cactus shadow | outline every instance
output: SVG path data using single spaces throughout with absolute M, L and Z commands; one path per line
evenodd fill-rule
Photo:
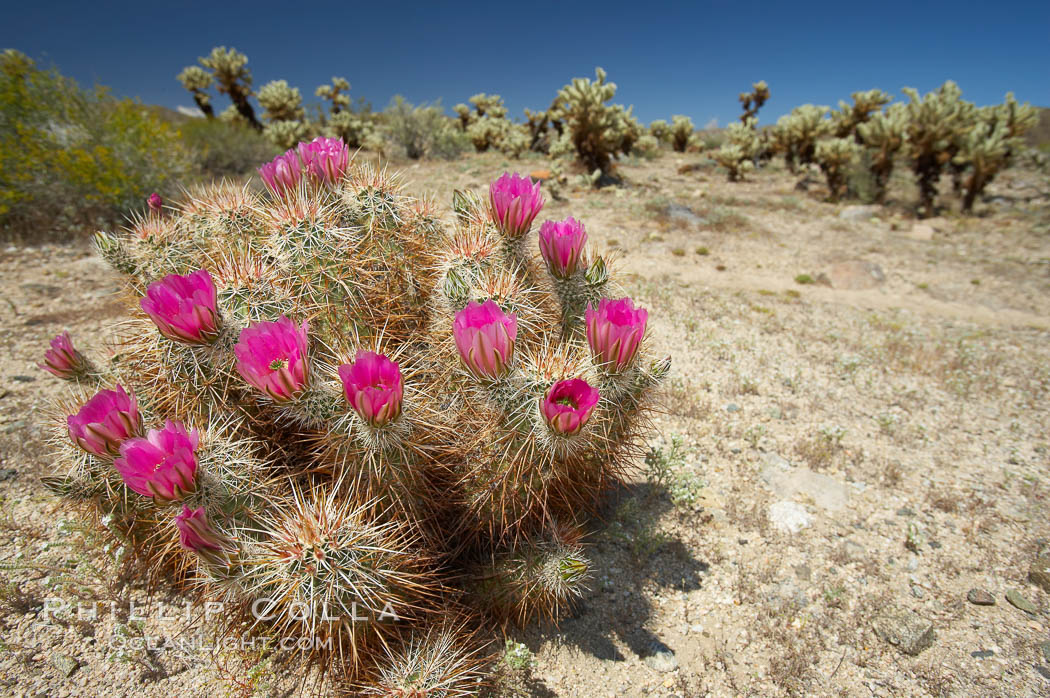
M 673 508 L 666 488 L 652 483 L 628 483 L 612 493 L 600 519 L 593 522 L 595 531 L 590 551 L 593 565 L 591 588 L 556 628 L 531 629 L 522 640 L 535 649 L 548 640 L 603 660 L 626 661 L 624 646 L 641 659 L 672 650 L 649 628 L 656 608 L 651 598 L 656 593 L 670 591 L 687 592 L 700 589 L 710 564 L 697 557 L 687 544 L 673 533 L 660 532 L 656 526 L 661 517 Z

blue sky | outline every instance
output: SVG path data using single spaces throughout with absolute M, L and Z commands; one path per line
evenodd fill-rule
M 739 2 L 469 2 L 202 2 L 167 3 L 117 2 L 3 2 L 0 47 L 18 48 L 44 64 L 53 64 L 83 84 L 103 83 L 119 94 L 170 107 L 194 104 L 174 76 L 216 45 L 235 47 L 248 55 L 256 88 L 273 79 L 286 79 L 312 101 L 315 87 L 337 74 L 350 80 L 352 98 L 364 97 L 380 108 L 396 93 L 416 103 L 441 99 L 446 108 L 479 92 L 502 94 L 512 115 L 521 118 L 523 107 L 546 108 L 560 87 L 575 76 L 591 76 L 599 64 L 620 87 L 615 101 L 634 105 L 636 115 L 645 122 L 679 113 L 689 115 L 699 127 L 715 118 L 722 125 L 740 115 L 737 94 L 763 78 L 773 93 L 759 120 L 768 124 L 800 103 L 834 104 L 854 91 L 878 87 L 899 97 L 902 85 L 928 91 L 949 78 L 959 83 L 966 98 L 979 104 L 999 102 L 1007 91 L 1038 106 L 1050 106 L 1050 5 L 1049 1 L 981 3 L 957 2 Z M 214 100 L 220 111 L 229 102 L 221 96 Z

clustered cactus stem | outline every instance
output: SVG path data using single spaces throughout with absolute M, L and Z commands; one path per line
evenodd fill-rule
M 587 256 L 584 224 L 575 218 L 533 226 L 544 205 L 539 183 L 507 173 L 492 183 L 487 197 L 457 191 L 449 229 L 429 200 L 406 197 L 396 177 L 352 162 L 346 144 L 324 137 L 289 150 L 260 169 L 264 192 L 222 184 L 203 187 L 118 234 L 99 234 L 98 250 L 123 278 L 132 317 L 121 325 L 110 360 L 94 366 L 64 333 L 54 339 L 41 367 L 72 384 L 74 396 L 57 404 L 53 443 L 60 471 L 46 483 L 73 505 L 105 518 L 153 583 L 168 582 L 228 603 L 227 633 L 249 626 L 272 635 L 314 638 L 298 660 L 321 665 L 325 676 L 363 694 L 466 695 L 476 690 L 486 668 L 485 631 L 502 624 L 557 617 L 578 598 L 590 573 L 581 537 L 588 518 L 640 451 L 656 389 L 669 364 L 646 356 L 647 312 L 619 294 L 604 260 Z
M 768 86 L 764 80 L 753 84 L 751 92 L 741 93 L 738 98 L 743 108 L 744 112 L 740 118 L 741 123 L 747 125 L 751 122 L 750 128 L 754 128 L 754 124 L 757 123 L 757 114 L 759 110 L 765 103 L 769 99 L 770 93 Z

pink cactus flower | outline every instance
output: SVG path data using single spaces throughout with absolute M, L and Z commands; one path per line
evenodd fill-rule
M 198 466 L 195 453 L 199 442 L 199 435 L 196 429 L 188 432 L 182 423 L 167 420 L 163 429 L 149 431 L 147 436 L 128 439 L 120 446 L 120 454 L 114 461 L 114 466 L 130 489 L 144 496 L 152 497 L 159 502 L 177 501 L 196 490 L 196 472 Z
M 604 298 L 600 300 L 596 311 L 589 303 L 585 313 L 586 336 L 594 358 L 608 371 L 615 373 L 622 372 L 630 365 L 645 333 L 648 314 L 644 308 L 635 308 L 633 301 L 629 298 L 614 300 Z
M 215 530 L 209 522 L 203 506 L 192 510 L 184 504 L 181 512 L 175 516 L 175 525 L 179 532 L 180 542 L 183 548 L 208 556 L 215 551 L 222 551 L 227 549 L 227 542 L 224 536 Z
M 163 205 L 163 199 L 157 192 L 153 192 L 147 199 L 147 203 L 150 210 L 156 212 L 161 212 Z
M 208 270 L 201 269 L 184 276 L 171 274 L 149 286 L 145 297 L 140 300 L 140 305 L 155 324 L 162 335 L 171 340 L 191 344 L 205 344 L 215 339 L 219 334 L 216 288 Z
M 544 205 L 544 200 L 540 190 L 541 182 L 532 183 L 529 177 L 505 173 L 490 185 L 490 215 L 497 228 L 507 237 L 513 239 L 519 238 L 528 232 L 534 220 Z
M 259 167 L 258 171 L 267 187 L 277 196 L 282 197 L 288 192 L 294 190 L 298 185 L 302 176 L 302 164 L 299 157 L 294 149 L 290 149 L 283 154 L 278 156 L 272 161 Z
M 584 380 L 576 378 L 555 382 L 540 403 L 542 414 L 553 431 L 568 436 L 577 434 L 588 421 L 599 400 L 599 391 Z
M 311 142 L 298 144 L 298 153 L 308 174 L 320 183 L 331 185 L 341 180 L 350 163 L 350 150 L 341 139 L 318 137 Z
M 37 366 L 64 380 L 72 380 L 87 373 L 90 369 L 90 363 L 74 346 L 68 331 L 64 331 L 52 339 L 50 343 L 50 348 L 45 354 L 44 361 Z
M 587 236 L 584 225 L 571 216 L 562 222 L 546 221 L 542 224 L 539 233 L 539 245 L 542 256 L 551 274 L 560 279 L 567 279 L 573 276 L 580 266 L 583 251 Z
M 400 416 L 404 390 L 403 380 L 398 363 L 378 353 L 359 351 L 352 364 L 343 364 L 337 370 L 343 385 L 347 400 L 354 410 L 367 422 L 375 427 L 380 427 Z
M 238 343 L 234 347 L 237 370 L 246 381 L 269 396 L 276 402 L 285 402 L 294 398 L 306 387 L 308 376 L 308 325 L 305 320 L 298 328 L 289 318 L 282 315 L 277 322 L 261 322 L 255 323 L 241 331 Z
M 135 395 L 126 393 L 122 386 L 116 385 L 114 390 L 102 390 L 84 404 L 76 415 L 68 415 L 67 420 L 68 432 L 72 441 L 85 451 L 99 457 L 114 456 L 119 454 L 122 442 L 140 433 L 141 424 Z
M 455 315 L 453 326 L 453 334 L 457 348 L 464 363 L 477 377 L 485 379 L 497 379 L 506 374 L 512 357 L 517 331 L 517 320 L 515 314 L 505 314 L 493 300 L 489 299 L 482 304 L 472 301 Z

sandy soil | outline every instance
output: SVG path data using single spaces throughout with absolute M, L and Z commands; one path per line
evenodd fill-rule
M 582 605 L 557 629 L 530 629 L 509 638 L 519 646 L 502 690 L 509 695 L 581 696 L 898 695 L 1027 696 L 1050 695 L 1050 593 L 1029 579 L 1030 567 L 1050 542 L 1050 310 L 1050 182 L 1044 174 L 1011 170 L 992 186 L 993 199 L 971 216 L 915 221 L 909 211 L 914 191 L 902 176 L 885 208 L 825 203 L 819 183 L 804 191 L 776 164 L 734 185 L 708 167 L 677 173 L 701 157 L 670 155 L 623 165 L 624 185 L 596 191 L 569 188 L 545 212 L 550 219 L 573 215 L 585 221 L 594 248 L 610 253 L 630 292 L 650 309 L 652 345 L 674 358 L 666 410 L 653 437 L 654 454 L 609 504 L 607 524 L 592 535 L 593 581 Z M 291 682 L 250 653 L 140 650 L 132 640 L 160 631 L 156 618 L 136 622 L 127 603 L 149 601 L 119 564 L 119 552 L 105 548 L 38 483 L 50 467 L 42 426 L 48 404 L 64 388 L 34 366 L 52 335 L 69 328 L 82 346 L 98 346 L 119 313 L 115 279 L 84 245 L 8 248 L 0 253 L 2 352 L 0 367 L 0 691 L 15 696 L 141 696 L 284 695 Z M 403 175 L 410 193 L 432 192 L 445 204 L 454 188 L 480 188 L 502 169 L 541 170 L 542 160 L 509 161 L 483 154 L 450 163 L 408 164 Z M 118 611 L 63 624 L 48 621 L 45 598 L 114 600 Z M 993 606 L 968 601 L 970 590 L 985 591 Z M 176 633 L 188 624 L 172 619 L 162 630 Z

